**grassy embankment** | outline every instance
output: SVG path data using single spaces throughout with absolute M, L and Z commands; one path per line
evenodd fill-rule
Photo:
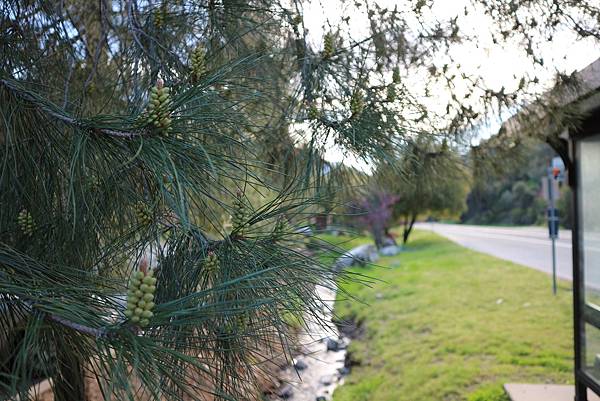
M 357 363 L 343 385 L 334 393 L 334 401 L 421 401 L 444 400 L 505 401 L 501 385 L 507 382 L 567 383 L 572 381 L 571 296 L 570 283 L 560 282 L 558 296 L 552 297 L 549 277 L 537 271 L 463 248 L 433 234 L 416 231 L 404 252 L 397 256 L 381 258 L 378 267 L 356 268 L 352 270 L 382 280 L 369 286 L 350 282 L 341 284 L 343 289 L 363 302 L 348 299 L 340 292 L 336 305 L 336 313 L 342 318 L 353 319 L 363 325 L 366 333 L 350 345 L 351 358 Z M 347 241 L 345 237 L 326 237 L 348 249 L 365 239 Z

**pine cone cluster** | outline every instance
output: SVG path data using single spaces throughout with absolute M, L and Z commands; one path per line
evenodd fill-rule
M 324 59 L 328 59 L 332 57 L 334 55 L 335 49 L 334 36 L 330 33 L 326 33 L 324 36 L 323 41 L 323 45 L 322 58 Z
M 364 108 L 364 98 L 362 92 L 358 89 L 356 89 L 352 94 L 350 105 L 352 116 L 357 116 L 361 114 Z
M 247 214 L 246 206 L 244 200 L 242 193 L 238 193 L 234 205 L 234 212 L 232 216 L 232 230 L 243 236 L 243 228 L 246 222 Z
M 320 112 L 318 108 L 313 104 L 309 107 L 308 114 L 309 119 L 314 120 L 319 119 L 320 117 Z
M 190 65 L 192 72 L 192 76 L 194 83 L 200 80 L 206 71 L 205 52 L 201 46 L 197 46 L 192 52 L 190 56 Z
M 154 24 L 158 31 L 159 30 L 163 28 L 166 17 L 167 12 L 166 7 L 166 3 L 163 2 L 163 3 L 159 9 L 155 11 L 154 16 Z
M 150 269 L 145 272 L 140 270 L 134 272 L 130 280 L 129 289 L 127 296 L 127 307 L 125 311 L 125 316 L 133 323 L 141 327 L 145 327 L 149 324 L 149 320 L 153 315 L 152 309 L 156 305 L 153 301 L 156 288 L 156 279 L 153 275 L 153 270 Z
M 249 320 L 248 313 L 246 312 L 242 312 L 234 316 L 227 317 L 223 328 L 224 333 L 228 335 L 232 335 L 237 332 L 245 331 Z
M 172 105 L 172 101 L 170 95 L 170 88 L 164 87 L 162 79 L 158 79 L 157 83 L 151 90 L 149 102 L 146 112 L 147 116 L 146 123 L 152 125 L 156 128 L 167 132 L 171 130 L 171 125 L 172 121 L 170 116 L 171 114 L 170 110 Z
M 237 323 L 237 329 L 240 331 L 245 331 L 249 322 L 249 314 L 247 311 L 239 314 L 236 319 Z
M 396 90 L 395 85 L 391 84 L 392 85 L 389 85 L 388 84 L 386 97 L 387 101 L 392 102 L 396 100 Z
M 204 262 L 203 266 L 206 272 L 210 274 L 214 274 L 219 268 L 219 261 L 218 257 L 213 251 L 209 251 L 204 261 Z
M 448 142 L 446 138 L 444 138 L 442 142 L 441 149 L 440 148 L 440 153 L 444 153 L 448 152 L 449 148 Z
M 134 207 L 137 218 L 141 223 L 143 225 L 149 225 L 153 222 L 153 218 L 152 213 L 150 208 L 146 203 L 142 201 L 138 201 L 135 205 Z
M 393 73 L 392 77 L 393 83 L 400 83 L 401 79 L 400 75 L 400 71 L 398 67 L 396 67 L 393 69 Z
M 21 230 L 25 235 L 30 236 L 32 235 L 36 227 L 33 217 L 29 211 L 24 209 L 19 212 L 17 219 L 17 222 Z

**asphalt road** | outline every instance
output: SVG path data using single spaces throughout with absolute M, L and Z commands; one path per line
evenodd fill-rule
M 415 228 L 433 231 L 465 247 L 533 268 L 551 274 L 552 270 L 552 264 L 551 241 L 548 237 L 548 229 L 541 227 L 498 227 L 431 223 L 416 223 Z M 557 275 L 564 279 L 572 280 L 572 273 L 571 232 L 567 230 L 561 230 L 556 244 L 557 258 Z

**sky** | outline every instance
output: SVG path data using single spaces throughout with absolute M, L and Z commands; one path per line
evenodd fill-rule
M 487 86 L 496 90 L 504 86 L 507 90 L 516 89 L 521 76 L 528 74 L 537 76 L 541 81 L 536 91 L 542 92 L 550 88 L 556 70 L 568 73 L 582 69 L 600 57 L 600 46 L 591 39 L 578 40 L 575 34 L 564 28 L 554 35 L 552 42 L 543 43 L 536 52 L 544 58 L 546 69 L 535 68 L 519 43 L 509 42 L 502 45 L 493 43 L 489 31 L 492 20 L 481 11 L 471 12 L 468 16 L 464 16 L 464 8 L 470 4 L 471 0 L 434 0 L 430 14 L 425 14 L 426 17 L 442 20 L 459 16 L 460 35 L 476 36 L 479 40 L 478 47 L 474 43 L 468 42 L 455 47 L 451 52 L 455 60 L 460 60 L 462 70 L 483 76 Z M 308 31 L 308 39 L 316 49 L 322 48 L 322 36 L 329 30 L 329 26 L 336 26 L 342 17 L 349 15 L 351 19 L 353 40 L 368 36 L 368 21 L 363 9 L 354 8 L 354 1 L 326 0 L 314 0 L 304 8 L 304 23 Z M 366 163 L 344 153 L 332 143 L 327 146 L 325 157 L 332 162 L 343 162 L 368 172 L 369 167 Z M 482 130 L 476 141 L 489 136 L 498 130 L 503 117 L 491 121 L 490 125 Z M 445 109 L 446 101 L 439 101 L 437 97 L 423 99 L 423 103 L 432 110 L 440 112 Z M 392 9 L 397 5 L 401 10 L 407 2 L 399 0 L 377 0 L 380 6 Z

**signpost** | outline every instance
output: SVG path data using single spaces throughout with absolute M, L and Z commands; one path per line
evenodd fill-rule
M 557 289 L 556 266 L 556 239 L 558 238 L 559 226 L 559 217 L 558 212 L 555 206 L 555 198 L 556 198 L 554 181 L 563 182 L 565 169 L 563 161 L 559 156 L 552 159 L 552 160 L 548 169 L 548 208 L 547 213 L 549 233 L 549 237 L 552 243 L 552 267 L 553 289 L 553 294 L 556 295 Z

